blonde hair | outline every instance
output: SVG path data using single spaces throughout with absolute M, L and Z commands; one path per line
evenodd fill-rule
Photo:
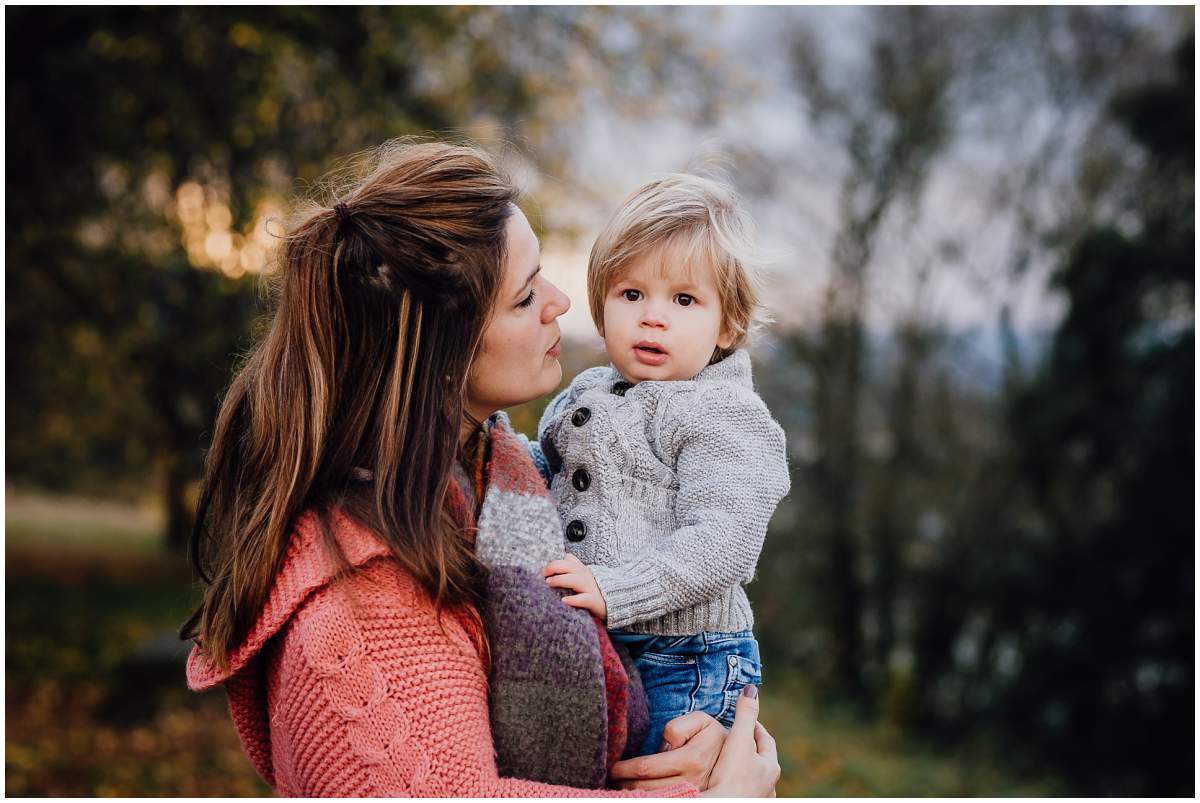
M 601 231 L 590 253 L 587 277 L 589 308 L 598 331 L 603 335 L 604 299 L 610 287 L 635 258 L 674 246 L 678 248 L 684 270 L 706 267 L 713 271 L 722 311 L 722 328 L 732 336 L 729 349 L 717 348 L 712 361 L 723 359 L 744 343 L 765 320 L 759 301 L 758 278 L 760 257 L 753 243 L 754 225 L 731 186 L 716 180 L 688 173 L 672 173 L 639 187 L 625 200 Z M 668 269 L 664 259 L 661 270 Z

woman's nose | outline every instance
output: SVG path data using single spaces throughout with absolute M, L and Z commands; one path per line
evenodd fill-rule
M 542 317 L 543 323 L 549 323 L 569 310 L 571 303 L 569 297 L 553 284 L 547 280 L 546 282 L 549 298 L 546 304 L 543 308 Z

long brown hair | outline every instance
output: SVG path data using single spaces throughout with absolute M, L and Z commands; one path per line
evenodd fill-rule
M 219 412 L 198 503 L 190 560 L 207 584 L 202 603 L 180 632 L 184 638 L 197 638 L 211 660 L 223 669 L 261 611 L 283 557 L 294 518 L 307 509 L 319 510 L 326 543 L 348 571 L 329 526 L 328 509 L 339 506 L 385 541 L 403 567 L 427 590 L 439 608 L 478 603 L 482 571 L 446 499 L 459 446 L 467 375 L 501 281 L 506 229 L 517 191 L 485 154 L 470 146 L 397 141 L 377 149 L 367 161 L 368 175 L 330 207 L 316 206 L 301 215 L 283 244 L 277 303 L 270 326 L 230 386 Z M 372 484 L 355 483 L 355 468 L 373 471 Z

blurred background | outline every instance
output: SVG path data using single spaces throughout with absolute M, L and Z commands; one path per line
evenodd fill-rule
M 14 795 L 237 795 L 266 793 L 240 749 L 221 693 L 187 693 L 177 632 L 199 590 L 182 554 L 214 411 L 238 356 L 251 347 L 282 215 L 349 155 L 398 135 L 465 136 L 496 149 L 527 190 L 525 206 L 544 241 L 546 270 L 575 303 L 563 321 L 565 378 L 604 359 L 583 294 L 587 250 L 604 219 L 634 186 L 665 170 L 720 169 L 746 199 L 774 261 L 766 297 L 776 321 L 753 346 L 758 387 L 787 433 L 793 488 L 773 520 L 752 594 L 765 656 L 764 719 L 782 747 L 780 795 L 1192 795 L 1194 791 L 1194 11 L 1189 8 L 316 8 L 6 9 L 6 793 Z M 511 411 L 519 428 L 534 432 L 539 404 Z

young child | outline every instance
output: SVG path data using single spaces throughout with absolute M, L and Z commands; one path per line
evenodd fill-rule
M 693 710 L 705 711 L 729 727 L 742 686 L 762 683 L 759 650 L 752 633 L 752 612 L 742 585 L 752 580 L 769 520 L 789 486 L 784 435 L 753 388 L 749 355 L 740 349 L 754 320 L 757 301 L 749 258 L 749 223 L 729 187 L 694 175 L 675 174 L 641 187 L 617 211 L 592 248 L 588 270 L 589 307 L 613 365 L 586 370 L 549 404 L 539 424 L 540 454 L 565 527 L 568 557 L 551 563 L 543 571 L 550 586 L 575 592 L 563 601 L 604 618 L 614 640 L 626 644 L 639 670 L 650 708 L 650 732 L 637 754 L 658 752 L 667 721 Z

